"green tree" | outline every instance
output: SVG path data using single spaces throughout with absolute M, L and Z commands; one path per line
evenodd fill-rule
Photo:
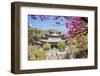
M 30 26 L 28 26 L 28 42 L 32 44 L 36 43 L 34 42 L 37 41 L 40 37 L 41 39 L 41 37 L 44 33 L 44 31 L 40 29 L 34 28 L 33 28 Z
M 64 50 L 66 47 L 66 45 L 64 41 L 60 41 L 60 43 L 59 41 L 57 45 L 60 50 L 60 51 L 64 51 Z
M 72 52 L 76 52 L 80 51 L 80 46 L 77 42 L 76 38 L 71 38 L 70 41 L 70 49 Z
M 43 50 L 47 51 L 48 50 L 51 48 L 50 42 L 49 44 L 48 42 L 43 45 Z
M 29 26 L 28 27 L 28 42 L 31 43 L 32 43 L 32 39 L 33 33 L 33 28 Z

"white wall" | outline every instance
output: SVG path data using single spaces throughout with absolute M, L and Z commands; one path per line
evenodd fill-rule
M 11 22 L 10 7 L 10 3 L 14 1 L 17 1 L 15 0 L 1 0 L 0 5 L 0 76 L 15 76 L 17 75 L 15 75 L 11 73 L 10 72 L 10 63 L 11 57 L 10 59 L 11 49 L 11 44 L 10 46 L 11 42 L 10 37 L 11 36 L 10 32 L 11 34 L 11 25 L 10 20 Z M 44 73 L 30 74 L 26 74 L 26 75 L 24 74 L 26 76 L 56 76 L 54 75 L 59 76 L 95 76 L 93 75 L 98 76 L 100 76 L 99 73 L 100 75 L 100 60 L 99 58 L 99 66 L 98 70 L 89 70 L 73 71 L 57 72 L 48 73 Z M 97 20 L 100 20 L 100 0 L 16 0 L 18 1 L 35 2 L 48 3 L 52 3 L 63 4 L 67 4 L 82 5 L 97 6 L 99 7 L 99 16 L 98 14 L 99 19 Z M 98 34 L 99 32 L 100 33 L 100 27 L 98 24 Z M 100 58 L 100 49 L 98 49 L 99 57 Z M 99 34 L 98 38 L 99 39 L 100 39 L 100 34 Z M 20 75 L 17 76 L 19 76 L 23 76 L 23 74 Z M 98 40 L 98 44 L 100 41 L 100 40 L 99 40 Z M 100 22 L 98 23 L 99 25 L 100 23 Z M 99 47 L 100 45 L 100 44 L 98 45 Z

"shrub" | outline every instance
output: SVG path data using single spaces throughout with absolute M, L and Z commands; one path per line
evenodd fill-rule
M 37 60 L 44 60 L 45 58 L 45 52 L 43 51 L 37 51 L 39 52 L 35 55 Z
M 57 45 L 60 50 L 60 51 L 64 51 L 66 47 L 66 45 L 64 41 L 60 41 L 60 43 L 59 41 Z
M 43 50 L 45 50 L 46 51 L 50 49 L 51 47 L 50 43 L 45 43 L 43 46 Z

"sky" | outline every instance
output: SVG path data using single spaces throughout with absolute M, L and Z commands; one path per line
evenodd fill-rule
M 41 21 L 40 17 L 38 16 L 40 15 L 35 15 L 37 19 L 33 19 L 32 16 L 33 15 L 28 15 L 28 20 L 29 26 L 33 27 L 34 28 L 38 28 L 44 30 L 50 30 L 48 29 L 58 30 L 62 32 L 67 32 L 68 28 L 67 30 L 65 23 L 66 25 L 66 22 L 64 18 L 63 17 L 63 16 L 58 19 L 55 21 L 52 19 L 56 16 L 46 16 L 50 18 L 49 19 Z M 62 19 L 64 20 L 59 23 L 61 24 L 56 24 L 56 22 L 58 22 Z

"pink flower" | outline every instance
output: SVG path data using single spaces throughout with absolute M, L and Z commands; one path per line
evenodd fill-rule
M 79 17 L 74 17 L 74 20 L 79 20 Z
M 77 28 L 76 30 L 75 28 L 75 32 L 78 32 Z

